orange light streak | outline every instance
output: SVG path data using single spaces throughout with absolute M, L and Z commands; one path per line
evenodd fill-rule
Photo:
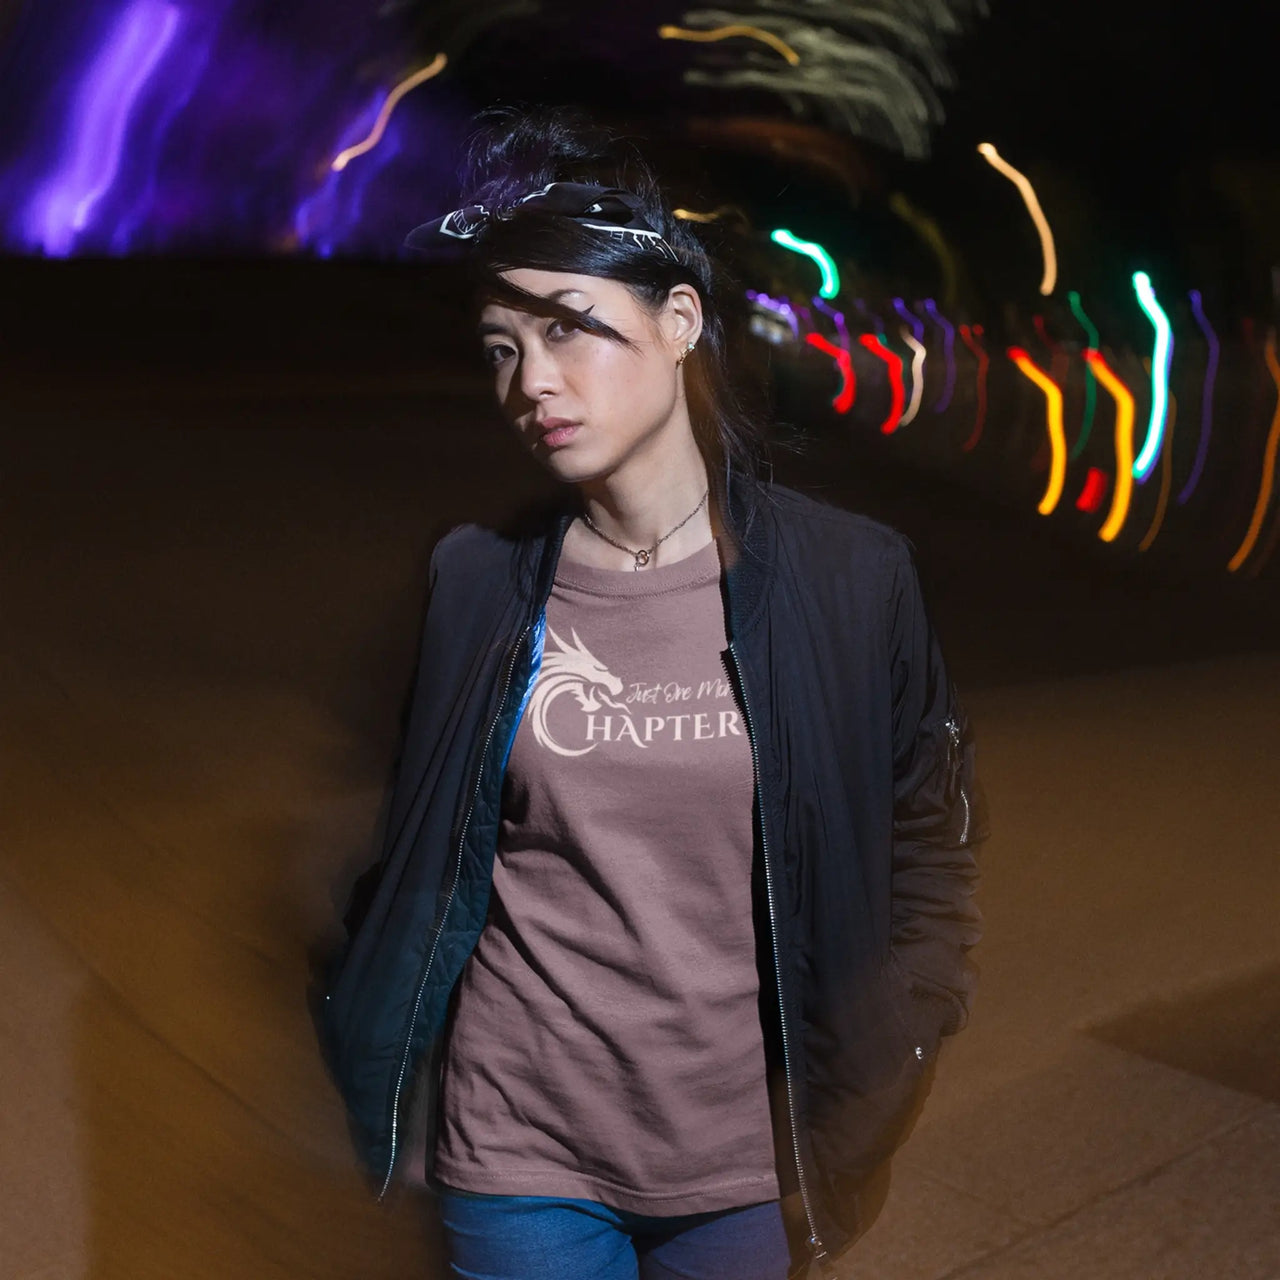
M 1266 363 L 1277 390 L 1277 402 L 1264 453 L 1263 469 L 1260 488 L 1249 527 L 1241 544 L 1226 566 L 1230 572 L 1236 572 L 1248 557 L 1260 534 L 1272 492 L 1277 446 L 1280 441 L 1280 363 L 1277 359 L 1276 332 L 1274 328 L 1268 332 L 1265 348 Z
M 779 53 L 792 65 L 800 63 L 800 56 L 793 48 L 775 35 L 758 27 L 744 24 L 732 24 L 705 31 L 700 31 L 672 25 L 659 26 L 658 32 L 659 38 L 703 42 L 715 41 L 736 36 L 745 36 L 764 43 Z
M 1085 351 L 1085 358 L 1096 379 L 1112 397 L 1116 404 L 1115 421 L 1116 474 L 1111 507 L 1107 519 L 1097 533 L 1100 539 L 1110 542 L 1117 537 L 1127 516 L 1132 495 L 1133 433 L 1135 408 L 1133 396 L 1123 382 L 1114 374 L 1098 351 L 1090 349 Z
M 1044 267 L 1040 290 L 1041 294 L 1047 296 L 1052 293 L 1057 277 L 1057 267 L 1056 252 L 1052 233 L 1031 183 L 1024 174 L 1006 162 L 991 143 L 985 142 L 978 146 L 977 150 L 990 165 L 1013 183 L 1019 191 L 1040 237 Z
M 373 149 L 381 140 L 393 111 L 403 97 L 415 87 L 438 74 L 447 64 L 447 56 L 442 52 L 425 67 L 405 78 L 391 90 L 370 132 L 364 140 L 340 152 L 331 165 L 331 170 L 341 172 L 351 160 Z
M 742 212 L 737 206 L 730 204 L 723 204 L 709 212 L 699 212 L 683 208 L 675 208 L 671 211 L 676 218 L 702 223 L 709 223 L 715 221 L 729 213 Z
M 1066 477 L 1066 446 L 1063 419 L 1063 399 L 1061 390 L 1055 382 L 1031 360 L 1029 355 L 1023 348 L 1009 347 L 1008 355 L 1022 373 L 1040 388 L 1046 398 L 1046 423 L 1051 454 L 1050 477 L 1044 494 L 1038 506 L 1039 513 L 1047 516 L 1053 512 L 1061 498 Z

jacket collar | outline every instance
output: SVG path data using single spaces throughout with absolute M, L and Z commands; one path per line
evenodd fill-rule
M 726 568 L 724 588 L 729 636 L 731 642 L 753 622 L 764 601 L 775 563 L 776 530 L 773 519 L 773 508 L 769 488 L 754 477 L 743 473 L 731 471 L 727 475 L 722 508 L 725 512 L 725 532 L 721 539 L 721 556 Z

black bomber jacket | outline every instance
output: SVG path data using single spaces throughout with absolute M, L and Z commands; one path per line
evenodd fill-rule
M 924 607 L 909 540 L 889 527 L 775 486 L 735 478 L 727 495 L 721 548 L 729 650 L 724 655 L 750 738 L 756 777 L 754 902 L 761 1001 L 777 1159 L 797 1275 L 818 1275 L 868 1227 L 883 1196 L 888 1158 L 908 1132 L 928 1086 L 939 1041 L 966 1023 L 976 970 L 966 953 L 979 938 L 973 846 L 987 834 L 985 807 L 975 776 L 973 740 Z M 325 1058 L 346 1102 L 353 1138 L 383 1195 L 408 1145 L 411 1114 L 433 1129 L 440 1057 L 453 991 L 486 920 L 505 762 L 536 667 L 539 634 L 569 511 L 533 535 L 512 536 L 464 525 L 441 539 L 432 556 L 418 667 L 388 809 L 380 859 L 353 892 L 346 942 L 323 976 L 316 1015 Z

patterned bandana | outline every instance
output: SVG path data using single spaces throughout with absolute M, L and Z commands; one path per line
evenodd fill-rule
M 405 247 L 421 255 L 427 255 L 449 241 L 472 240 L 493 222 L 509 220 L 523 207 L 568 217 L 593 230 L 634 246 L 657 253 L 676 264 L 680 260 L 665 239 L 648 225 L 640 211 L 640 201 L 634 194 L 620 189 L 569 182 L 553 182 L 520 198 L 514 205 L 493 212 L 480 203 L 465 206 L 413 229 L 405 239 Z

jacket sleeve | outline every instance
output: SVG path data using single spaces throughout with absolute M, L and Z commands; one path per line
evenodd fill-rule
M 355 935 L 367 914 L 384 869 L 388 849 L 388 832 L 392 829 L 392 809 L 396 806 L 398 785 L 405 753 L 410 740 L 411 719 L 423 681 L 430 676 L 424 669 L 423 640 L 430 603 L 435 591 L 442 555 L 452 531 L 448 531 L 434 539 L 427 558 L 426 587 L 422 600 L 417 628 L 418 640 L 417 662 L 402 696 L 396 736 L 395 753 L 387 772 L 383 795 L 371 843 L 377 856 L 355 880 L 350 889 L 342 915 L 344 930 L 348 941 Z
M 981 917 L 972 899 L 978 875 L 973 846 L 988 836 L 986 801 L 975 775 L 973 733 L 950 679 L 923 600 L 911 544 L 904 537 L 893 567 L 889 603 L 893 728 L 893 829 L 891 883 L 891 967 L 896 968 L 910 995 L 910 1011 L 917 1030 L 931 1049 L 940 1037 L 964 1027 L 978 970 L 966 953 L 981 937 Z

